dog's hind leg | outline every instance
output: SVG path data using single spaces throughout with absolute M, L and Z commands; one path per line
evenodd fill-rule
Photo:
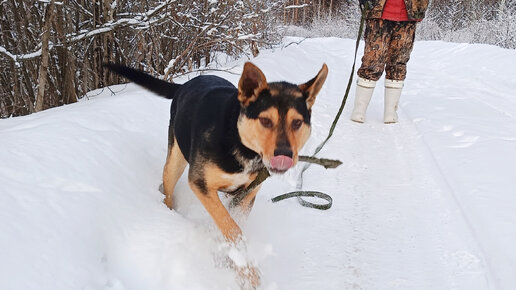
M 177 182 L 181 176 L 187 164 L 187 162 L 184 157 L 177 144 L 177 140 L 173 139 L 169 145 L 167 157 L 163 173 L 163 188 L 165 196 L 164 202 L 168 208 L 173 209 L 173 194 L 175 186 Z

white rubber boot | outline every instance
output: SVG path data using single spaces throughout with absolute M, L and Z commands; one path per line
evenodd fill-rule
M 400 97 L 404 82 L 404 81 L 393 80 L 385 79 L 385 86 L 384 109 L 384 123 L 387 124 L 394 123 L 398 122 L 398 116 L 396 112 L 397 110 Z
M 351 120 L 356 122 L 363 123 L 365 120 L 365 116 L 367 108 L 376 85 L 376 81 L 369 80 L 358 77 L 357 84 L 353 111 L 351 115 Z

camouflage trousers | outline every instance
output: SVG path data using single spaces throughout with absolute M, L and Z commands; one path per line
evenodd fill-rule
M 386 75 L 386 79 L 397 80 L 404 80 L 406 76 L 406 67 L 413 47 L 417 22 L 407 21 L 399 22 L 380 19 L 367 19 L 365 31 L 365 44 L 364 55 L 362 58 L 362 64 L 358 72 L 358 76 L 365 79 L 377 81 L 381 76 L 385 67 Z

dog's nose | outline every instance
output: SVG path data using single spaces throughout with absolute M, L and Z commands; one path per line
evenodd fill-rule
M 274 150 L 274 156 L 279 156 L 281 155 L 286 156 L 292 158 L 293 154 L 292 150 L 289 148 L 284 147 L 282 148 L 278 148 Z

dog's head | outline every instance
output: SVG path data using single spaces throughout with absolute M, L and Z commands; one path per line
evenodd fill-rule
M 252 63 L 246 62 L 243 72 L 238 85 L 238 99 L 241 104 L 241 111 L 238 123 L 238 129 L 242 144 L 261 155 L 264 164 L 271 173 L 283 173 L 297 163 L 298 153 L 309 137 L 311 130 L 310 122 L 311 114 L 311 109 L 319 92 L 327 77 L 328 69 L 325 63 L 313 79 L 301 85 L 296 85 L 285 82 L 278 82 L 268 83 L 262 71 Z

